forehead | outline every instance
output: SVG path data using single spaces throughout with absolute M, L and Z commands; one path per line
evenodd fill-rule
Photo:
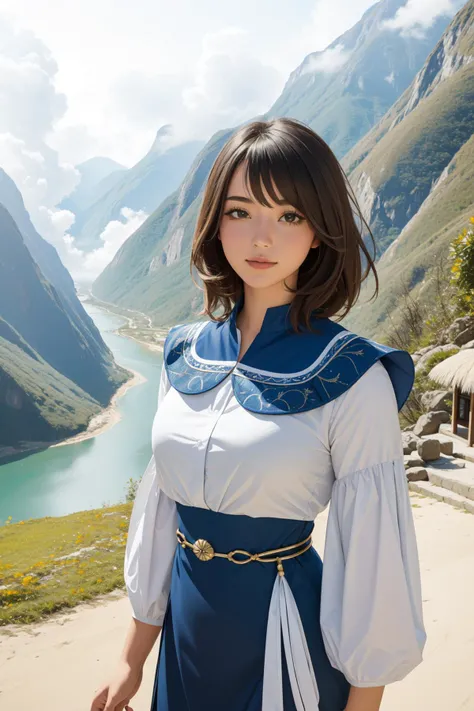
M 250 185 L 246 183 L 246 173 L 248 165 L 247 160 L 244 160 L 235 170 L 230 181 L 227 193 L 227 196 L 235 195 L 244 196 L 254 199 L 254 197 L 250 191 Z M 270 202 L 274 202 L 265 187 L 262 179 L 261 182 L 261 187 L 266 199 Z M 272 184 L 276 194 L 279 199 L 283 199 L 284 197 L 278 189 L 278 188 L 272 176 Z

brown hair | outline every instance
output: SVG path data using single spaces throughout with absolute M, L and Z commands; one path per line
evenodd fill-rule
M 375 250 L 375 241 L 355 197 L 346 175 L 328 144 L 304 123 L 288 118 L 277 118 L 267 121 L 255 121 L 241 127 L 227 141 L 216 158 L 209 175 L 194 234 L 191 255 L 191 276 L 194 265 L 204 284 L 204 308 L 201 312 L 217 322 L 228 318 L 236 302 L 243 293 L 243 282 L 227 261 L 218 234 L 229 183 L 236 168 L 244 161 L 248 161 L 245 182 L 250 193 L 262 205 L 270 207 L 262 190 L 262 183 L 274 203 L 286 202 L 302 212 L 321 241 L 320 246 L 311 250 L 299 270 L 296 290 L 286 286 L 294 294 L 290 310 L 291 325 L 298 332 L 301 322 L 311 329 L 312 312 L 318 310 L 323 317 L 330 317 L 346 306 L 340 320 L 348 313 L 359 296 L 361 284 L 372 268 L 378 294 L 378 278 L 373 261 L 367 249 L 356 221 L 356 215 L 370 236 Z M 363 276 L 360 249 L 364 252 L 368 263 Z M 272 178 L 284 199 L 279 201 L 273 188 Z M 222 305 L 224 312 L 219 318 L 213 312 Z

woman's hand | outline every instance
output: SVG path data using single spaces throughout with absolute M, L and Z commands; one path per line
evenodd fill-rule
M 121 660 L 113 678 L 98 690 L 92 702 L 90 711 L 135 711 L 128 705 L 132 697 L 136 694 L 140 687 L 143 675 L 143 667 L 132 668 L 127 663 Z

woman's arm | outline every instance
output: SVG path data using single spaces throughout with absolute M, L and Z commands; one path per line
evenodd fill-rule
M 379 711 L 385 687 L 384 686 L 363 688 L 359 687 L 351 686 L 348 702 L 345 711 Z
M 163 627 L 138 621 L 137 619 L 132 618 L 121 657 L 121 661 L 125 662 L 131 669 L 139 669 L 143 667 L 148 656 L 162 628 Z

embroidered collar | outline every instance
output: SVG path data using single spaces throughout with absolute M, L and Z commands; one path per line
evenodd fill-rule
M 268 308 L 259 332 L 239 363 L 241 334 L 236 325 L 236 318 L 243 304 L 243 296 L 235 305 L 229 318 L 223 322 L 205 321 L 171 327 L 164 345 L 164 365 L 171 385 L 182 394 L 190 395 L 209 391 L 231 375 L 235 397 L 242 406 L 253 412 L 265 414 L 291 414 L 316 408 L 336 398 L 354 384 L 373 363 L 380 359 L 390 376 L 400 411 L 413 386 L 415 374 L 413 359 L 407 351 L 393 348 L 355 334 L 328 318 L 315 316 L 312 323 L 317 332 L 305 331 L 301 333 L 294 333 L 289 320 L 290 304 Z

